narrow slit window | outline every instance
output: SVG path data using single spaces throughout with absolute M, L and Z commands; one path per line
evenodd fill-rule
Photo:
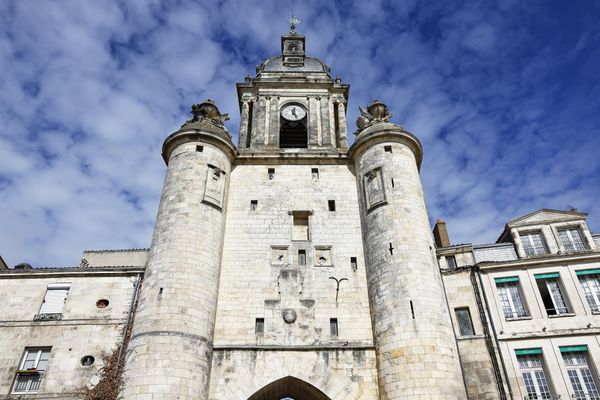
M 460 336 L 471 336 L 475 334 L 469 309 L 468 306 L 464 308 L 456 308 L 455 311 L 456 316 L 459 328 Z
M 314 181 L 318 181 L 319 179 L 319 169 L 317 168 L 312 168 L 311 170 L 312 180 Z
M 256 211 L 258 202 L 257 200 L 251 200 L 250 205 L 250 210 L 252 211 Z
M 274 178 L 275 173 L 275 169 L 273 168 L 268 168 L 268 178 L 269 180 L 273 180 Z
M 255 333 L 258 335 L 263 335 L 264 333 L 264 318 L 256 318 L 255 323 Z
M 388 153 L 392 153 L 392 147 L 391 145 L 387 145 L 385 146 L 384 147 L 384 151 Z
M 332 212 L 336 211 L 336 207 L 335 200 L 328 200 L 328 207 L 330 212 Z
M 394 178 L 391 178 L 391 185 L 393 189 L 395 186 Z
M 203 152 L 203 146 L 201 145 L 197 145 L 196 148 L 196 152 Z
M 306 250 L 298 250 L 298 260 L 299 266 L 306 266 Z
M 353 271 L 356 271 L 357 269 L 357 258 L 355 257 L 351 257 L 350 260 L 351 267 Z
M 338 327 L 338 322 L 337 318 L 331 318 L 330 321 L 330 331 L 331 337 L 338 337 L 338 332 L 339 334 Z

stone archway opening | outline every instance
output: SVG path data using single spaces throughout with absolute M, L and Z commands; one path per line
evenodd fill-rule
M 332 400 L 318 389 L 307 382 L 291 376 L 288 376 L 277 380 L 265 386 L 247 399 L 250 400 Z

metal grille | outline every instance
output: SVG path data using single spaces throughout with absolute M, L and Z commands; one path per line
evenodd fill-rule
M 33 393 L 38 391 L 40 384 L 42 379 L 43 373 L 39 372 L 32 373 L 17 373 L 13 390 L 13 392 Z

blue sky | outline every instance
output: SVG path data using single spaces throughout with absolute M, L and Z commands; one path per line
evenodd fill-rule
M 159 151 L 163 140 L 187 119 L 190 105 L 210 97 L 233 118 L 227 124 L 236 141 L 239 121 L 235 84 L 254 72 L 256 64 L 279 51 L 279 37 L 288 30 L 287 20 L 292 8 L 302 21 L 297 29 L 306 36 L 308 54 L 322 58 L 351 86 L 348 114 L 349 130 L 353 131 L 358 107 L 376 98 L 388 104 L 395 121 L 421 138 L 425 151 L 422 175 L 431 220 L 445 218 L 454 243 L 485 243 L 495 241 L 506 221 L 540 208 L 575 208 L 589 213 L 588 222 L 593 232 L 600 231 L 600 4 L 595 0 L 468 1 L 264 1 L 243 0 L 203 1 L 85 1 L 7 0 L 0 2 L 0 253 L 10 266 L 25 261 L 37 266 L 77 265 L 82 249 L 145 247 L 149 245 L 165 170 Z

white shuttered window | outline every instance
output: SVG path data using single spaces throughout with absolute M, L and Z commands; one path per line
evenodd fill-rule
M 46 294 L 42 305 L 40 310 L 40 314 L 58 314 L 62 313 L 63 307 L 69 292 L 71 285 L 70 283 L 57 283 L 53 284 L 48 284 Z

